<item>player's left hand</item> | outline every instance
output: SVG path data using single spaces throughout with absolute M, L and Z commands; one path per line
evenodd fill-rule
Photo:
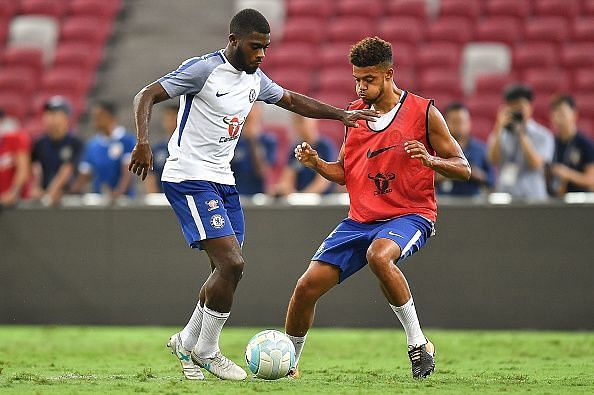
M 148 171 L 153 169 L 153 156 L 152 151 L 148 143 L 137 143 L 132 151 L 131 156 L 129 167 L 129 171 L 141 177 L 144 182 L 148 174 Z
M 361 110 L 349 110 L 345 111 L 341 120 L 345 126 L 350 127 L 357 127 L 357 121 L 360 120 L 372 121 L 376 121 L 380 115 L 378 111 L 369 109 L 365 109 Z
M 429 154 L 424 145 L 424 144 L 416 140 L 415 140 L 405 142 L 404 147 L 405 151 L 410 155 L 411 159 L 417 159 L 421 160 L 422 164 L 427 167 L 432 168 L 433 162 L 435 159 L 435 157 Z

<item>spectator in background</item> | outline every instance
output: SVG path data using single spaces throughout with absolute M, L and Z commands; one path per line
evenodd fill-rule
M 550 131 L 532 119 L 533 109 L 532 105 L 533 93 L 531 89 L 524 85 L 513 85 L 505 90 L 504 95 L 505 102 L 499 110 L 495 126 L 488 140 L 488 157 L 490 162 L 499 167 L 499 176 L 497 182 L 497 191 L 510 193 L 513 197 L 524 198 L 530 200 L 544 200 L 548 197 L 544 170 L 546 165 L 552 161 L 554 152 L 554 139 Z
M 36 178 L 41 182 L 36 188 L 35 195 L 41 198 L 44 205 L 54 205 L 58 204 L 64 191 L 70 188 L 76 174 L 83 146 L 81 141 L 70 133 L 69 127 L 70 121 L 69 117 L 71 110 L 69 104 L 64 98 L 58 96 L 50 98 L 44 107 L 43 122 L 45 130 L 44 135 L 35 142 L 32 152 L 32 160 L 35 165 L 35 173 L 40 176 Z
M 331 183 L 313 170 L 302 165 L 294 156 L 294 152 L 292 150 L 289 154 L 287 165 L 283 171 L 276 186 L 272 189 L 275 195 L 284 196 L 294 192 L 309 193 L 329 193 L 332 189 Z M 326 161 L 335 160 L 337 155 L 331 142 L 320 136 L 317 127 L 317 120 L 301 116 L 296 114 L 292 114 L 293 124 L 293 128 L 297 135 L 297 140 L 295 145 L 306 142 L 316 150 L 320 158 Z
M 28 191 L 28 183 L 30 176 L 30 139 L 27 133 L 16 129 L 0 128 L 0 206 L 12 207 L 18 203 L 19 199 L 27 197 Z M 0 109 L 0 123 L 3 123 L 4 117 L 4 111 Z
M 104 193 L 115 199 L 123 195 L 134 196 L 134 187 L 131 181 L 131 173 L 127 171 L 131 153 L 135 143 L 135 137 L 128 133 L 123 126 L 118 125 L 116 116 L 117 110 L 112 102 L 102 101 L 95 104 L 92 110 L 92 116 L 94 124 L 99 134 L 91 139 L 85 148 L 79 167 L 79 176 L 73 188 L 73 192 L 80 192 L 92 180 L 92 186 L 91 190 L 95 193 Z
M 162 193 L 162 187 L 161 178 L 166 161 L 169 155 L 168 150 L 168 143 L 171 136 L 177 127 L 177 118 L 179 107 L 177 104 L 167 104 L 164 109 L 161 116 L 161 125 L 166 134 L 167 138 L 152 147 L 153 157 L 153 172 L 148 174 L 146 182 L 147 193 Z
M 577 131 L 577 113 L 575 101 L 571 96 L 559 96 L 551 102 L 551 123 L 557 134 L 555 140 L 555 151 L 553 163 L 550 168 L 549 177 L 550 189 L 554 195 L 561 196 L 567 192 L 583 192 L 594 191 L 594 143 Z
M 471 129 L 472 125 L 469 110 L 461 103 L 456 102 L 450 104 L 445 110 L 445 120 L 452 135 L 460 145 L 471 167 L 471 176 L 469 181 L 450 180 L 436 173 L 436 181 L 438 181 L 438 193 L 446 195 L 459 196 L 475 196 L 479 195 L 484 187 L 491 188 L 494 184 L 494 171 L 487 159 L 486 147 L 485 144 L 471 136 Z
M 266 182 L 270 171 L 271 165 L 275 162 L 277 141 L 273 136 L 262 133 L 262 108 L 260 104 L 255 103 L 250 112 L 245 122 L 241 131 L 241 136 L 235 150 L 234 156 L 231 162 L 231 168 L 235 176 L 237 190 L 242 195 L 251 195 L 265 192 Z

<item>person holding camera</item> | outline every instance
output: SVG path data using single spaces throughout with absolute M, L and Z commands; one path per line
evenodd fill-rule
M 488 158 L 491 163 L 499 168 L 499 175 L 496 186 L 497 192 L 506 192 L 517 198 L 521 198 L 533 201 L 544 200 L 548 198 L 545 175 L 545 168 L 548 163 L 552 162 L 555 148 L 553 135 L 549 130 L 532 119 L 533 107 L 532 108 L 533 92 L 528 86 L 518 84 L 508 87 L 504 93 L 504 103 L 498 113 L 495 127 L 488 140 Z

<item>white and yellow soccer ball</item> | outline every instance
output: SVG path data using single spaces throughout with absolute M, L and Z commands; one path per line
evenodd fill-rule
M 275 380 L 287 376 L 288 372 L 295 362 L 295 351 L 294 346 L 290 339 L 282 332 L 275 330 L 265 330 L 258 333 L 251 339 L 247 345 L 245 355 L 246 361 L 249 369 L 256 377 L 268 380 Z

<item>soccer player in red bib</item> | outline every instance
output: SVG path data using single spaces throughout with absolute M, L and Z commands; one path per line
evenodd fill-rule
M 406 333 L 413 378 L 423 378 L 431 374 L 435 366 L 435 348 L 422 332 L 407 281 L 397 265 L 420 249 L 433 234 L 437 213 L 434 185 L 434 171 L 450 178 L 466 180 L 470 177 L 470 167 L 461 149 L 450 133 L 442 116 L 432 101 L 397 88 L 393 81 L 394 72 L 391 44 L 376 37 L 363 39 L 351 48 L 350 56 L 359 99 L 349 105 L 350 110 L 372 108 L 382 115 L 375 121 L 357 121 L 357 127 L 346 127 L 344 142 L 336 162 L 324 162 L 306 142 L 295 147 L 295 156 L 304 165 L 313 169 L 329 180 L 346 186 L 350 200 L 350 213 L 322 243 L 314 255 L 308 268 L 298 281 L 289 305 L 286 321 L 286 332 L 296 347 L 296 363 L 290 374 L 294 377 L 298 376 L 297 364 L 309 329 L 314 319 L 315 304 L 321 296 L 368 264 L 371 270 L 378 279 L 384 295 L 403 326 Z

